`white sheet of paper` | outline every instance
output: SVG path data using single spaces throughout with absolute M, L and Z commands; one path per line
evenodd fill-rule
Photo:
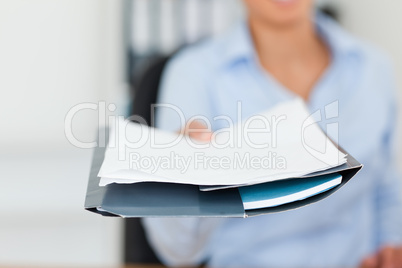
M 112 183 L 161 182 L 201 185 L 248 185 L 293 177 L 297 177 L 338 166 L 346 162 L 346 155 L 340 152 L 336 146 L 330 141 L 311 117 L 303 101 L 298 99 L 282 103 L 252 119 L 234 125 L 231 129 L 224 129 L 217 132 L 213 138 L 213 143 L 202 143 L 191 140 L 189 137 L 144 126 L 122 120 L 118 121 L 117 127 L 111 128 L 108 147 L 105 154 L 105 158 L 98 175 L 102 186 Z M 176 140 L 175 146 L 161 146 Z M 194 143 L 208 148 L 194 148 Z M 224 144 L 232 144 L 223 148 L 216 148 Z M 265 148 L 256 148 L 256 145 L 265 145 Z M 244 129 L 253 129 L 247 133 Z

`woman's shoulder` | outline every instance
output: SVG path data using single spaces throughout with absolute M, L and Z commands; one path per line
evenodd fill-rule
M 347 29 L 343 27 L 337 22 L 331 18 L 321 13 L 317 13 L 316 20 L 318 27 L 324 35 L 324 37 L 336 51 L 344 55 L 352 57 L 358 57 L 366 63 L 364 64 L 372 64 L 379 67 L 384 66 L 389 66 L 391 63 L 390 57 L 388 55 L 384 50 L 372 42 L 362 37 L 352 33 Z
M 225 61 L 225 56 L 227 51 L 230 47 L 236 31 L 238 30 L 238 27 L 234 27 L 219 35 L 205 38 L 193 44 L 184 47 L 177 51 L 169 61 L 168 66 L 169 69 L 178 71 L 182 70 L 186 70 L 186 72 L 195 72 L 199 75 L 208 74 L 215 74 Z
M 355 37 L 355 41 L 359 50 L 359 54 L 364 63 L 370 66 L 371 67 L 382 69 L 383 68 L 392 69 L 392 60 L 389 54 L 383 49 L 377 45 L 370 41 L 363 39 L 359 37 Z

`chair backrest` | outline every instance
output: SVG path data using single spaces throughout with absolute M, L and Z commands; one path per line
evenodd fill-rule
M 135 115 L 143 117 L 146 121 L 148 125 L 151 125 L 151 105 L 156 103 L 157 99 L 158 92 L 163 71 L 167 62 L 172 56 L 167 56 L 165 57 L 161 57 L 154 59 L 140 76 L 137 83 L 132 83 L 134 84 L 131 89 L 131 94 L 133 99 L 131 108 L 130 115 Z
M 161 78 L 165 66 L 170 57 L 164 57 L 155 60 L 145 71 L 139 80 L 137 84 L 132 87 L 132 94 L 133 98 L 131 111 L 131 115 L 135 115 L 140 116 L 145 119 L 149 126 L 151 123 L 151 104 L 156 103 Z M 150 264 L 159 264 L 160 262 L 156 256 L 152 248 L 149 244 L 146 237 L 145 232 L 140 219 L 136 218 L 125 219 L 125 243 L 124 260 L 126 264 L 134 263 L 139 264 L 143 263 Z

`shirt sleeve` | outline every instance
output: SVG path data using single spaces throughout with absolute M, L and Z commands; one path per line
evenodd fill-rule
M 386 68 L 383 69 L 385 78 L 383 91 L 387 96 L 389 105 L 388 106 L 387 127 L 383 136 L 382 153 L 378 159 L 382 162 L 381 167 L 382 173 L 377 180 L 378 184 L 376 190 L 376 197 L 378 229 L 378 246 L 391 245 L 402 245 L 402 180 L 400 172 L 397 168 L 397 159 L 396 155 L 397 143 L 396 137 L 397 125 L 397 107 L 395 94 L 396 90 L 396 85 L 392 69 L 391 64 L 387 64 Z
M 211 118 L 211 99 L 208 93 L 208 88 L 206 75 L 200 66 L 197 65 L 197 59 L 193 59 L 191 55 L 189 56 L 184 51 L 168 63 L 163 76 L 156 109 L 156 114 L 155 123 L 156 127 L 166 130 L 177 131 L 183 128 L 185 123 L 193 116 L 198 116 L 210 120 Z M 172 266 L 188 266 L 199 265 L 205 260 L 208 249 L 208 241 L 219 223 L 221 219 L 201 218 L 146 218 L 142 219 L 146 232 L 148 238 L 157 255 L 164 264 Z

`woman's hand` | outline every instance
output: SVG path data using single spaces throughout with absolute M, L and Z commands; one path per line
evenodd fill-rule
M 391 247 L 387 246 L 382 248 L 378 252 L 367 257 L 363 260 L 360 266 L 360 268 L 402 268 L 402 246 L 396 247 Z
M 182 130 L 178 132 L 188 136 L 193 139 L 201 141 L 207 142 L 211 141 L 212 135 L 213 134 L 210 128 L 210 127 L 199 121 L 195 120 L 196 121 L 192 121 L 188 122 L 183 130 Z

